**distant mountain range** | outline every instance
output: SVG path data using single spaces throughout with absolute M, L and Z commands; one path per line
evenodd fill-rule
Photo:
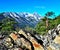
M 6 12 L 2 13 L 4 15 L 0 15 L 0 20 L 5 17 L 8 17 L 13 18 L 17 21 L 15 22 L 18 22 L 18 26 L 21 27 L 27 27 L 25 26 L 35 27 L 38 22 L 39 22 L 42 17 L 38 14 L 36 13 L 32 14 L 24 12 L 25 13 L 21 13 L 11 12 Z

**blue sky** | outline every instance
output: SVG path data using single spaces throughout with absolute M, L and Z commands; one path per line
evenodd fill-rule
M 60 14 L 60 0 L 0 0 L 0 12 L 27 12 L 32 13 L 37 12 L 37 13 L 42 15 L 43 17 L 45 13 L 49 11 L 52 11 L 56 13 L 56 15 Z

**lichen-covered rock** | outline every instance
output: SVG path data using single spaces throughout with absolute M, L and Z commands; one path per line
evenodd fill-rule
M 22 42 L 20 38 L 18 38 L 13 42 L 15 42 L 17 46 L 22 46 Z
M 60 36 L 60 24 L 57 26 L 57 30 Z
M 10 48 L 12 49 L 7 49 L 10 50 L 23 50 L 20 48 Z
M 15 34 L 13 33 L 12 33 L 9 35 L 14 41 L 19 37 Z
M 5 38 L 3 44 L 8 48 L 12 48 L 13 46 L 12 42 L 11 44 L 11 39 L 9 38 Z
M 30 49 L 28 50 L 31 50 L 31 46 L 30 43 L 23 38 L 21 38 L 22 46 L 22 47 L 26 46 L 25 47 Z
M 60 50 L 60 46 L 57 44 L 53 44 L 49 45 L 49 47 L 47 47 L 47 50 Z
M 18 33 L 24 35 L 27 39 L 27 36 L 23 30 L 21 28 L 21 31 L 20 29 Z
M 0 50 L 8 50 L 8 48 L 2 44 L 0 44 Z
M 55 43 L 60 44 L 60 36 L 56 36 L 56 38 L 54 40 Z

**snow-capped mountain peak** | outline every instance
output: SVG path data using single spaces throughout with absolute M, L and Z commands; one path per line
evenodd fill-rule
M 30 26 L 34 27 L 40 20 L 41 16 L 36 13 L 33 14 L 24 12 L 25 13 L 21 13 L 11 12 L 6 12 L 3 14 L 6 18 L 7 16 L 13 18 L 18 22 L 19 26 Z

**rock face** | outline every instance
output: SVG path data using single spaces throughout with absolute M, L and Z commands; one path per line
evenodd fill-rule
M 21 30 L 18 32 L 11 33 L 10 35 L 4 38 L 3 39 L 1 35 L 0 40 L 0 50 L 56 50 L 60 50 L 60 24 L 59 24 L 56 29 L 49 30 L 47 35 L 42 36 L 40 35 L 34 34 L 36 35 L 29 33 L 31 32 L 27 32 L 23 30 Z M 6 49 L 4 49 L 4 48 L 5 48 Z
M 50 41 L 51 41 L 50 45 L 47 47 L 47 50 L 60 50 L 60 37 L 59 34 L 60 34 L 60 24 L 57 27 L 56 29 L 52 30 L 53 34 L 51 40 Z M 51 33 L 50 33 L 51 34 Z M 51 40 L 52 40 L 52 41 Z

